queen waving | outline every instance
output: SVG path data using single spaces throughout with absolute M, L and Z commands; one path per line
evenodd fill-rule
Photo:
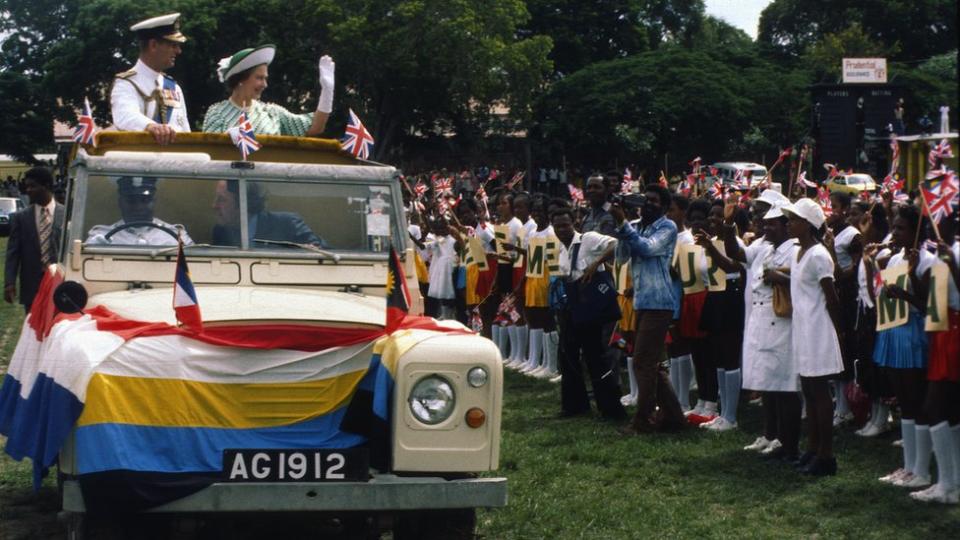
M 268 67 L 274 57 L 276 49 L 274 45 L 264 45 L 254 48 L 244 49 L 220 61 L 217 71 L 219 80 L 225 84 L 231 95 L 226 100 L 216 103 L 209 108 L 204 119 L 203 132 L 225 132 L 237 123 L 241 113 L 245 112 L 257 135 L 317 136 L 323 132 L 332 108 L 334 89 L 335 62 L 328 56 L 322 56 L 319 61 L 319 80 L 321 89 L 318 106 L 315 112 L 296 114 L 279 105 L 260 101 L 261 95 L 268 85 Z

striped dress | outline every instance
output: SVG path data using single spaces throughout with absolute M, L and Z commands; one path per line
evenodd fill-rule
M 304 136 L 312 124 L 314 113 L 294 114 L 276 104 L 254 101 L 247 111 L 247 115 L 257 135 L 275 135 Z M 207 111 L 203 124 L 203 132 L 221 133 L 236 125 L 242 110 L 228 99 L 212 105 Z

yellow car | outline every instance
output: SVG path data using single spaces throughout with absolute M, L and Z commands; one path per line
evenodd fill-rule
M 828 182 L 825 186 L 832 192 L 845 192 L 855 196 L 864 191 L 873 192 L 877 191 L 877 185 L 875 181 L 869 174 L 861 173 L 855 173 L 847 175 L 842 174 L 838 175 Z

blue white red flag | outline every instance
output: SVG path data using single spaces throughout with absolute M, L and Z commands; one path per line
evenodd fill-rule
M 342 142 L 341 147 L 355 156 L 360 159 L 368 159 L 373 150 L 374 142 L 374 138 L 364 126 L 357 115 L 351 109 L 349 112 L 349 118 L 345 132 L 345 136 Z
M 935 223 L 939 223 L 943 218 L 949 216 L 953 211 L 953 207 L 960 196 L 960 184 L 954 172 L 944 168 L 943 174 L 937 179 L 928 179 L 920 184 L 921 194 L 924 200 L 925 212 Z
M 78 123 L 74 131 L 73 140 L 81 144 L 88 145 L 95 145 L 94 135 L 96 127 L 92 115 L 92 111 L 88 99 L 84 98 L 84 109 L 78 119 Z
M 227 132 L 230 136 L 233 143 L 241 152 L 243 161 L 246 161 L 248 156 L 261 148 L 261 145 L 256 139 L 253 127 L 245 112 L 241 112 L 237 125 L 227 130 Z
M 195 291 L 184 254 L 182 240 L 178 246 L 178 253 L 174 286 L 173 305 L 177 320 L 185 327 L 199 333 L 203 330 L 202 318 Z

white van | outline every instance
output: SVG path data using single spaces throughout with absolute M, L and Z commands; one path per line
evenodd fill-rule
M 717 176 L 722 180 L 725 185 L 735 183 L 739 173 L 745 179 L 749 176 L 751 184 L 756 184 L 765 180 L 768 174 L 767 168 L 761 164 L 749 162 L 720 162 L 712 165 L 717 171 Z M 782 191 L 781 187 L 779 183 L 771 183 L 771 188 L 778 191 Z

